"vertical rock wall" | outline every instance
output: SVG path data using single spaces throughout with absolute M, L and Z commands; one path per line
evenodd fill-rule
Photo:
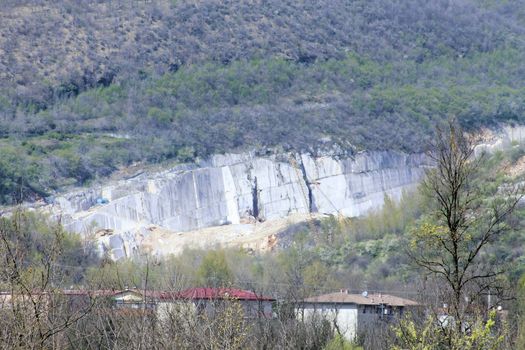
M 60 213 L 67 228 L 75 232 L 86 233 L 99 229 L 108 229 L 118 233 L 132 231 L 152 225 L 160 226 L 173 231 L 185 231 L 227 224 L 238 224 L 244 219 L 268 220 L 285 217 L 295 213 L 307 213 L 311 211 L 330 214 L 340 213 L 347 216 L 358 216 L 373 208 L 380 208 L 386 194 L 398 200 L 404 190 L 419 182 L 428 164 L 424 156 L 392 152 L 372 152 L 359 154 L 352 158 L 313 157 L 307 154 L 260 157 L 249 154 L 215 156 L 201 166 L 193 169 L 175 169 L 152 175 L 122 181 L 100 188 L 94 188 L 68 194 L 58 198 L 51 209 L 53 213 Z M 107 203 L 97 205 L 97 198 L 103 198 Z

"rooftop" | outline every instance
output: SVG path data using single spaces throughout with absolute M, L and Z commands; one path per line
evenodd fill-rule
M 341 304 L 373 305 L 407 306 L 415 306 L 420 304 L 415 301 L 386 294 L 375 293 L 369 294 L 350 294 L 345 291 L 341 291 L 308 298 L 303 301 L 309 303 L 334 304 L 332 303 Z
M 228 299 L 245 300 L 268 301 L 274 301 L 275 299 L 258 294 L 252 291 L 232 288 L 190 288 L 179 292 L 175 291 L 145 291 L 138 289 L 127 289 L 113 293 L 114 298 L 115 297 L 130 293 L 143 297 L 145 296 L 151 300 L 163 301 L 182 300 L 207 300 Z
M 181 300 L 228 299 L 266 301 L 273 301 L 276 299 L 258 294 L 252 291 L 233 288 L 207 288 L 191 288 L 181 291 L 170 291 L 144 290 L 136 288 L 127 288 L 123 290 L 95 290 L 73 289 L 59 290 L 55 292 L 43 291 L 33 291 L 32 294 L 42 294 L 72 296 L 103 297 L 123 298 L 131 294 L 137 297 L 155 301 L 166 300 Z M 0 291 L 0 296 L 11 296 L 11 292 L 6 292 Z
M 190 288 L 178 293 L 177 297 L 181 299 L 190 299 L 194 300 L 203 299 L 229 299 L 246 300 L 269 301 L 274 301 L 275 299 L 265 296 L 259 295 L 252 291 L 238 289 L 232 288 Z

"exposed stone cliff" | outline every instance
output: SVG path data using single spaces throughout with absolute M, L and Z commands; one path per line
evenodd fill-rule
M 208 227 L 277 219 L 300 213 L 342 214 L 346 216 L 358 216 L 370 209 L 381 207 L 385 194 L 397 200 L 402 193 L 420 180 L 428 163 L 423 155 L 411 155 L 393 152 L 371 152 L 359 154 L 352 158 L 314 157 L 304 154 L 294 154 L 260 157 L 250 153 L 217 155 L 197 166 L 191 167 L 180 167 L 152 175 L 144 174 L 132 179 L 120 181 L 106 186 L 69 193 L 57 198 L 48 208 L 54 215 L 60 214 L 66 229 L 83 234 L 98 232 L 112 233 L 102 238 L 109 244 L 115 258 L 130 254 L 138 243 L 135 237 L 139 231 L 143 237 L 146 228 L 154 226 L 176 232 L 189 231 Z M 123 243 L 132 244 L 124 251 Z
M 250 234 L 249 224 L 264 221 L 270 221 L 303 214 L 306 219 L 310 213 L 323 214 L 341 214 L 345 216 L 359 216 L 374 208 L 381 208 L 386 195 L 397 201 L 404 191 L 414 187 L 424 175 L 425 169 L 432 165 L 423 154 L 411 154 L 386 152 L 364 152 L 351 157 L 322 156 L 317 158 L 307 154 L 285 154 L 265 156 L 257 156 L 252 153 L 217 155 L 197 165 L 185 165 L 154 174 L 145 174 L 103 186 L 80 190 L 62 195 L 45 208 L 53 215 L 61 217 L 62 223 L 71 231 L 86 235 L 96 233 L 103 249 L 108 250 L 114 259 L 132 255 L 155 230 L 162 230 L 163 234 L 193 231 L 216 226 L 232 225 L 232 233 Z M 493 150 L 521 142 L 525 135 L 525 127 L 505 127 L 498 134 L 490 132 L 485 136 L 484 143 L 478 146 L 477 152 Z M 153 243 L 153 251 L 160 252 L 154 246 L 161 243 Z M 218 237 L 214 242 L 221 242 Z

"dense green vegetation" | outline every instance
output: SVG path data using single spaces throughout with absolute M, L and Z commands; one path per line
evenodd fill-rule
M 394 1 L 389 0 L 357 1 L 332 0 L 312 1 L 238 1 L 234 2 L 171 0 L 133 1 L 94 1 L 62 0 L 50 3 L 39 0 L 2 1 L 0 48 L 0 89 L 9 101 L 29 110 L 47 107 L 58 99 L 71 96 L 90 87 L 107 84 L 136 74 L 137 70 L 172 71 L 185 64 L 212 61 L 223 64 L 244 59 L 279 57 L 305 63 L 332 58 L 340 59 L 348 51 L 387 62 L 403 59 L 420 62 L 429 58 L 441 56 L 455 57 L 490 51 L 509 45 L 521 45 L 523 3 L 518 0 L 497 2 L 460 0 L 452 2 L 441 0 L 430 3 L 422 0 Z
M 190 161 L 199 156 L 251 147 L 280 147 L 313 151 L 335 143 L 350 151 L 357 149 L 400 149 L 406 151 L 421 151 L 435 123 L 455 114 L 461 122 L 472 128 L 483 125 L 496 125 L 500 122 L 522 122 L 525 97 L 525 90 L 514 80 L 520 69 L 521 53 L 512 49 L 456 61 L 435 60 L 424 63 L 404 63 L 402 69 L 394 64 L 384 65 L 351 55 L 342 60 L 330 60 L 309 65 L 276 59 L 232 63 L 226 67 L 217 64 L 191 65 L 160 77 L 128 82 L 92 90 L 32 116 L 31 123 L 23 127 L 25 136 L 11 136 L 3 140 L 2 158 L 9 159 L 10 154 L 17 153 L 5 171 L 4 202 L 20 190 L 20 183 L 30 184 L 29 190 L 38 194 L 69 184 L 81 184 L 98 176 L 106 176 L 119 167 L 135 161 L 159 162 L 168 159 Z M 27 172 L 24 179 L 16 177 L 16 164 L 25 169 L 38 168 L 38 173 Z M 486 71 L 484 75 L 472 76 L 468 69 Z
M 186 162 L 215 153 L 250 149 L 303 150 L 314 152 L 324 148 L 348 153 L 364 149 L 390 149 L 421 152 L 435 125 L 453 115 L 467 128 L 522 122 L 525 97 L 523 85 L 525 50 L 521 2 L 436 1 L 334 1 L 218 2 L 160 1 L 125 3 L 64 0 L 49 5 L 34 1 L 3 5 L 0 32 L 0 90 L 0 203 L 11 203 L 44 197 L 66 185 L 81 185 L 135 162 L 159 163 L 167 159 Z M 66 32 L 65 42 L 55 39 Z
M 63 287 L 83 284 L 88 269 L 101 261 L 91 242 L 85 242 L 76 234 L 72 234 L 64 231 L 60 224 L 46 219 L 39 214 L 20 210 L 12 213 L 10 218 L 0 217 L 0 253 L 2 257 L 3 266 L 0 272 L 0 287 L 3 291 L 10 290 L 9 284 L 15 279 L 20 278 L 24 281 L 25 288 L 38 288 L 43 283 L 49 284 L 56 287 Z M 13 274 L 14 269 L 21 275 Z

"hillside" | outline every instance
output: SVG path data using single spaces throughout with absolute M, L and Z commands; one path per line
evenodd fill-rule
M 368 1 L 307 1 L 299 3 L 294 1 L 190 1 L 151 0 L 147 1 L 86 1 L 64 0 L 57 1 L 34 0 L 28 1 L 3 1 L 0 25 L 1 88 L 8 93 L 16 92 L 17 103 L 34 103 L 36 108 L 47 106 L 56 98 L 70 95 L 96 85 L 106 85 L 140 69 L 163 72 L 176 70 L 180 65 L 201 62 L 212 61 L 224 64 L 237 60 L 276 57 L 307 63 L 330 58 L 341 58 L 350 52 L 387 62 L 401 58 L 420 62 L 436 56 L 467 56 L 476 52 L 486 52 L 520 41 L 515 37 L 522 34 L 519 18 L 514 18 L 517 5 L 507 2 L 507 7 L 486 9 L 470 1 L 439 1 L 431 3 L 419 0 L 412 0 L 401 2 L 380 0 Z
M 523 120 L 525 93 L 523 86 L 525 46 L 522 2 L 458 1 L 312 1 L 114 1 L 5 1 L 0 16 L 0 184 L 0 202 L 7 203 L 44 196 L 64 186 L 89 182 L 135 162 L 161 162 L 168 159 L 184 162 L 215 153 L 251 148 L 298 149 L 314 152 L 323 148 L 349 153 L 364 149 L 377 150 L 392 149 L 415 153 L 422 150 L 436 123 L 453 115 L 469 128 Z

